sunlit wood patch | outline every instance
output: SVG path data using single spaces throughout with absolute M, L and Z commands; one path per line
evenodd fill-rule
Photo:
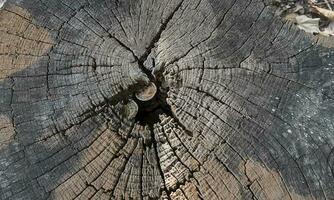
M 49 50 L 53 44 L 53 41 L 48 31 L 43 28 L 39 27 L 34 24 L 33 18 L 28 11 L 24 9 L 17 6 L 10 6 L 0 10 L 0 79 L 10 76 L 12 74 L 25 68 L 42 58 L 40 57 L 46 56 Z
M 257 162 L 252 160 L 248 160 L 245 165 L 246 175 L 251 182 L 250 188 L 257 194 L 257 198 L 259 199 L 278 200 L 299 199 L 308 200 L 313 198 L 308 196 L 298 194 L 285 184 L 281 174 L 274 170 L 267 168 L 261 164 Z

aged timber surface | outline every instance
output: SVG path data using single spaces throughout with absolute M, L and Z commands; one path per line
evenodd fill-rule
M 0 10 L 0 200 L 77 199 L 249 199 L 334 199 L 334 39 L 310 35 L 296 29 L 294 25 L 275 16 L 268 0 L 8 0 Z

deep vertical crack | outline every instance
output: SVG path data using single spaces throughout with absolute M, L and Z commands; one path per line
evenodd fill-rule
M 163 32 L 164 31 L 165 31 L 169 22 L 171 21 L 175 14 L 180 8 L 184 0 L 182 0 L 176 7 L 173 11 L 161 25 L 157 33 L 153 38 L 151 41 L 151 42 L 146 49 L 145 53 L 139 58 L 139 63 L 143 65 L 143 64 L 147 59 L 150 54 L 151 54 L 152 50 L 155 46 L 155 45 L 160 39 Z
M 151 53 L 153 49 L 159 41 L 163 32 L 165 31 L 170 21 L 171 21 L 175 14 L 181 7 L 184 0 L 182 0 L 176 7 L 173 11 L 161 25 L 158 31 L 149 44 L 145 51 L 143 55 L 139 57 L 135 54 L 133 50 L 117 38 L 111 34 L 109 34 L 109 37 L 112 38 L 117 41 L 117 43 L 130 52 L 134 57 L 139 66 L 139 67 L 148 77 L 151 81 L 154 81 L 155 79 L 151 71 L 144 66 L 144 64 L 148 57 Z
M 251 187 L 253 183 L 253 182 L 248 175 L 247 170 L 247 166 L 246 166 L 248 161 L 246 161 L 244 165 L 244 173 L 247 180 L 247 182 L 246 187 L 249 192 L 250 192 L 251 198 L 251 199 L 255 200 L 253 199 L 257 199 L 256 196 Z
M 13 128 L 14 132 L 14 138 L 15 140 L 18 134 L 16 128 L 15 117 L 14 113 L 13 100 L 14 95 L 15 79 L 12 77 L 10 78 L 11 82 L 11 89 L 10 104 L 10 114 L 11 124 Z

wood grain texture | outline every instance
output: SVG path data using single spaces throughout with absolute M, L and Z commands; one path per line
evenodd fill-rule
M 57 0 L 8 0 L 0 10 L 0 200 L 25 199 L 174 199 L 334 199 L 334 43 L 332 38 L 317 37 L 298 30 L 294 25 L 275 16 L 269 0 Z M 142 101 L 135 96 L 148 85 L 154 83 L 157 88 L 155 96 L 147 101 Z

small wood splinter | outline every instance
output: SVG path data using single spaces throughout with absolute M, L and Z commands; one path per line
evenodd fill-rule
M 124 108 L 123 113 L 126 118 L 131 119 L 135 118 L 135 117 L 137 114 L 139 109 L 137 103 L 133 100 L 131 100 L 126 103 Z
M 149 85 L 148 85 L 142 89 L 138 91 L 135 95 L 138 100 L 143 101 L 148 101 L 152 99 L 155 95 L 157 91 L 157 89 L 156 85 L 152 82 L 150 82 Z

